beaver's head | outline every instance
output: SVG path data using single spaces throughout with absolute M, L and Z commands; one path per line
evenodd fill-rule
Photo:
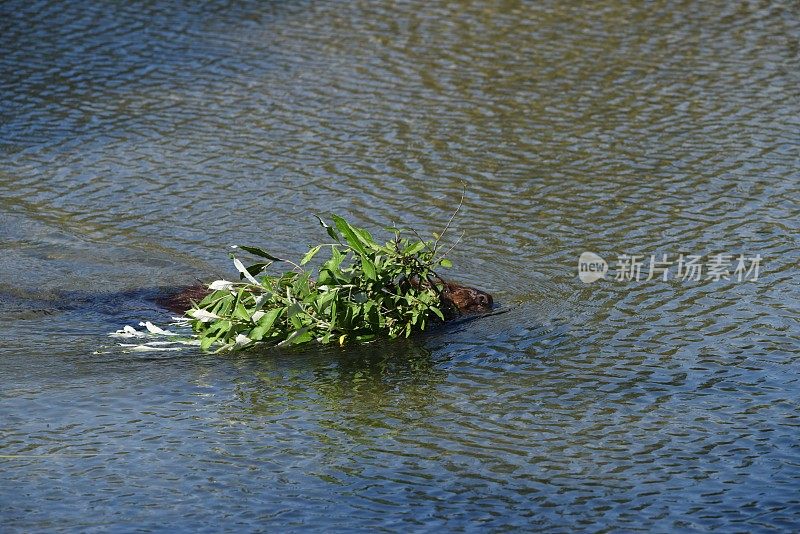
M 462 313 L 480 313 L 490 311 L 493 305 L 493 300 L 491 295 L 480 290 L 453 283 L 448 283 L 442 294 L 443 298 L 448 300 Z

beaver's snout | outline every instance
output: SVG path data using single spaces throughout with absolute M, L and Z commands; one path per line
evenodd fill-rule
M 447 284 L 446 289 L 443 293 L 443 297 L 451 301 L 456 308 L 462 313 L 489 311 L 493 305 L 493 300 L 491 295 L 482 291 L 450 282 Z

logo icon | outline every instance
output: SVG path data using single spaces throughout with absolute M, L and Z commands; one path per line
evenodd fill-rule
M 579 258 L 578 267 L 578 275 L 581 281 L 588 284 L 604 278 L 608 270 L 608 265 L 606 261 L 598 255 L 592 252 L 582 252 Z

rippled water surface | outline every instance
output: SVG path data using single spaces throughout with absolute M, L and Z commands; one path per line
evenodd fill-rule
M 509 2 L 95 2 L 5 1 L 0 6 L 0 517 L 10 531 L 321 529 L 329 530 L 796 531 L 800 528 L 799 290 L 800 170 L 800 13 L 795 2 Z M 466 187 L 464 206 L 453 226 L 465 235 L 452 254 L 454 278 L 491 291 L 507 312 L 450 326 L 417 339 L 358 347 L 268 351 L 224 357 L 192 352 L 131 353 L 106 335 L 126 324 L 170 320 L 151 300 L 162 288 L 231 273 L 226 246 L 254 242 L 295 257 L 323 237 L 312 214 L 337 212 L 372 230 L 394 222 L 428 233 L 442 228 Z M 650 255 L 720 255 L 762 256 L 759 280 L 645 280 Z M 608 279 L 587 285 L 577 277 L 578 255 L 591 250 L 612 264 Z M 620 254 L 643 255 L 643 280 L 614 281 Z

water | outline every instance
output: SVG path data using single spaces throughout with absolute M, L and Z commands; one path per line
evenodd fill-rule
M 800 525 L 798 222 L 800 218 L 800 18 L 793 2 L 602 2 L 589 5 L 570 2 L 131 2 L 120 4 L 9 1 L 0 5 L 0 371 L 0 517 L 5 531 L 281 529 L 388 530 L 796 531 Z M 126 353 L 106 333 L 141 320 L 169 321 L 150 299 L 159 289 L 231 272 L 226 245 L 251 242 L 294 257 L 323 237 L 312 214 L 335 211 L 372 230 L 394 221 L 426 233 L 442 228 L 465 188 L 451 278 L 491 291 L 508 312 L 442 329 L 417 339 L 358 347 L 275 350 L 221 357 L 192 352 Z M 619 254 L 663 254 L 760 254 L 764 259 L 758 281 L 578 281 L 577 256 L 588 249 L 614 264 Z

